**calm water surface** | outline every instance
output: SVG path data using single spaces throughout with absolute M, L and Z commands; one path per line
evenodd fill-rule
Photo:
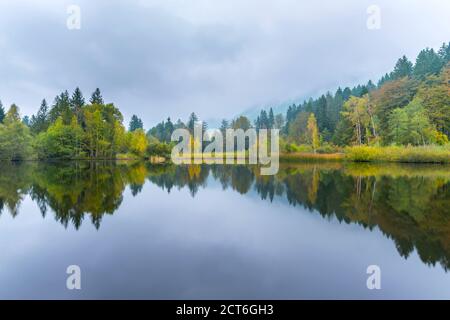
M 13 164 L 0 162 L 0 298 L 75 298 L 228 299 L 377 298 L 450 298 L 450 167 L 442 166 L 299 164 L 282 166 L 277 176 L 259 176 L 259 168 L 242 166 L 153 166 L 140 163 L 71 162 L 49 164 L 35 163 Z M 74 264 L 80 266 L 82 274 L 82 290 L 67 290 L 66 285 L 66 267 Z M 381 267 L 381 290 L 368 290 L 366 269 L 370 264 Z

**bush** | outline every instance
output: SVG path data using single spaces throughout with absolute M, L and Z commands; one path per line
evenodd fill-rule
M 172 144 L 162 143 L 158 142 L 158 143 L 150 143 L 147 149 L 147 154 L 150 156 L 158 156 L 163 157 L 167 159 L 171 157 L 172 148 Z
M 305 145 L 304 144 L 298 145 L 293 143 L 289 143 L 285 145 L 285 149 L 283 150 L 282 148 L 282 151 L 284 151 L 288 153 L 306 153 L 313 152 L 313 150 L 311 146 Z

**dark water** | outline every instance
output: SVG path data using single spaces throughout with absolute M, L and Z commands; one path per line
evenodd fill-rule
M 198 299 L 229 298 L 234 299 L 371 298 L 450 298 L 450 167 L 432 166 L 305 164 L 282 166 L 277 176 L 259 176 L 259 168 L 240 166 L 155 166 L 142 164 L 73 162 L 61 164 L 26 163 L 22 164 L 0 163 L 0 298 L 137 298 Z M 77 264 L 81 269 L 81 290 L 67 290 L 66 285 L 66 267 Z M 368 265 L 378 265 L 381 270 L 381 290 L 367 290 Z

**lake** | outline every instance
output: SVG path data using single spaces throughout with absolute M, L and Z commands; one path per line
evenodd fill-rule
M 450 298 L 450 167 L 441 165 L 383 165 L 328 163 L 282 164 L 277 176 L 261 176 L 258 167 L 206 165 L 178 166 L 120 162 L 10 163 L 2 162 L 0 169 L 0 298 L 85 299 L 107 298 L 168 299 L 332 299 Z M 75 264 L 81 269 L 81 290 L 67 290 L 67 268 Z M 379 266 L 381 273 L 381 289 L 369 290 L 366 283 L 369 276 L 366 269 L 372 265 Z

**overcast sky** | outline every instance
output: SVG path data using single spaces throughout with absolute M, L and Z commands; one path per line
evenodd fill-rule
M 0 0 L 0 98 L 6 107 L 15 102 L 21 109 L 22 115 L 35 113 L 43 97 L 52 103 L 55 95 L 67 88 L 70 93 L 78 85 L 87 98 L 97 86 L 101 89 L 106 101 L 115 103 L 122 111 L 127 121 L 135 113 L 143 119 L 146 128 L 167 117 L 185 119 L 192 110 L 204 119 L 232 117 L 250 108 L 269 105 L 335 90 L 337 86 L 353 85 L 371 79 L 376 80 L 384 73 L 391 70 L 397 58 L 405 54 L 412 60 L 423 47 L 438 47 L 445 41 L 450 41 L 450 0 L 345 0 L 313 1 L 291 0 L 104 0 L 36 1 Z M 373 31 L 367 28 L 367 8 L 374 3 L 381 8 L 381 28 Z M 81 10 L 81 30 L 69 30 L 66 24 L 68 16 L 67 6 L 77 4 Z

